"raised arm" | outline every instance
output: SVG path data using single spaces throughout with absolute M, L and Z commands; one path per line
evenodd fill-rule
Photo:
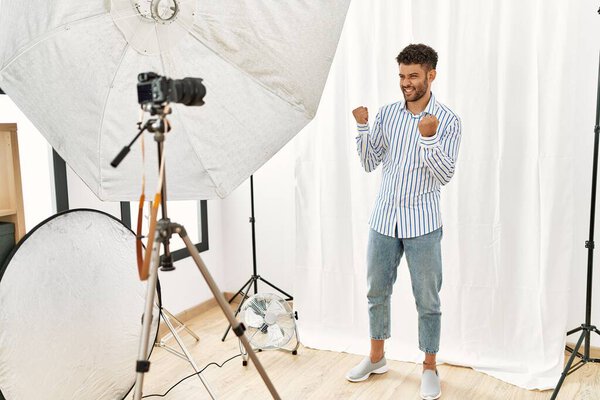
M 366 107 L 359 107 L 352 111 L 357 123 L 358 136 L 356 137 L 357 149 L 362 167 L 368 172 L 375 170 L 382 160 L 388 147 L 388 142 L 381 128 L 381 122 L 380 113 L 377 114 L 372 130 L 368 123 L 368 111 Z
M 435 116 L 429 115 L 420 120 L 419 127 L 421 135 L 419 142 L 422 158 L 429 170 L 438 182 L 442 185 L 448 184 L 454 174 L 461 138 L 461 125 L 460 120 L 456 117 L 446 125 L 444 129 L 438 130 L 438 122 Z

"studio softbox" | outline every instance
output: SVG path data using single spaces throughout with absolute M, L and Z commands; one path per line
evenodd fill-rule
M 1 0 L 0 8 L 0 86 L 34 124 L 49 142 L 100 199 L 113 202 L 138 199 L 142 174 L 141 152 L 137 146 L 116 170 L 109 163 L 136 133 L 139 116 L 136 87 L 138 73 L 152 71 L 170 78 L 200 77 L 208 90 L 203 108 L 175 105 L 170 120 L 173 128 L 166 140 L 167 178 L 170 199 L 206 199 L 225 196 L 257 170 L 310 121 L 315 114 L 343 26 L 350 0 L 215 0 L 209 1 L 161 0 L 56 0 Z M 146 174 L 153 189 L 157 166 L 155 149 L 147 144 Z

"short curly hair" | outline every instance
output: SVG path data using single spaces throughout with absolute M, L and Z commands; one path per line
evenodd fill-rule
M 438 58 L 437 52 L 432 48 L 424 44 L 410 44 L 401 51 L 396 58 L 397 63 L 406 65 L 413 64 L 420 64 L 424 66 L 429 70 L 436 69 Z

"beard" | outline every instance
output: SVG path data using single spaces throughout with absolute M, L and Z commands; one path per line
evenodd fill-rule
M 426 76 L 423 81 L 413 86 L 413 85 L 402 87 L 401 88 L 404 98 L 406 102 L 415 102 L 419 100 L 427 93 L 428 85 L 428 80 Z M 408 94 L 407 92 L 408 89 Z

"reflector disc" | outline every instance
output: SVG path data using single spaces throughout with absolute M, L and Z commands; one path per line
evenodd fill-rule
M 59 400 L 72 399 L 123 399 L 135 383 L 135 367 L 140 337 L 146 285 L 139 281 L 137 273 L 134 233 L 113 217 L 95 210 L 73 210 L 53 217 L 40 224 L 24 238 L 0 272 L 0 389 L 6 400 L 31 399 Z M 153 332 L 158 332 L 158 307 L 155 307 Z

